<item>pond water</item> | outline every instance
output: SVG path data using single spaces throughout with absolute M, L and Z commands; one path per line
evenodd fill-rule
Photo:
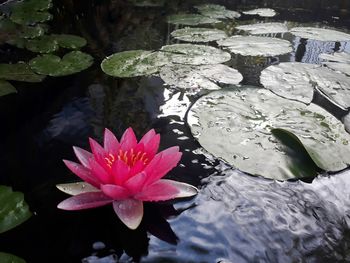
M 82 66 L 71 67 L 64 64 L 52 67 L 48 63 L 36 70 L 47 76 L 42 82 L 32 83 L 8 79 L 18 92 L 0 97 L 1 126 L 0 185 L 7 185 L 22 193 L 33 214 L 31 218 L 15 228 L 0 234 L 0 251 L 18 256 L 29 262 L 83 262 L 90 263 L 137 262 L 350 262 L 350 172 L 346 167 L 350 156 L 343 156 L 345 166 L 339 169 L 325 169 L 303 149 L 296 153 L 297 157 L 306 160 L 307 164 L 294 169 L 304 170 L 290 180 L 279 181 L 268 179 L 281 177 L 269 173 L 269 168 L 261 172 L 265 178 L 244 173 L 245 167 L 236 170 L 225 157 L 201 148 L 201 141 L 188 118 L 190 108 L 200 97 L 209 93 L 205 86 L 230 89 L 233 81 L 245 85 L 262 87 L 260 73 L 269 66 L 285 62 L 299 62 L 321 65 L 324 61 L 319 54 L 350 53 L 350 40 L 328 40 L 308 39 L 288 31 L 295 27 L 324 27 L 350 34 L 350 2 L 338 0 L 309 1 L 289 0 L 213 0 L 129 1 L 125 0 L 83 1 L 55 1 L 49 10 L 53 19 L 43 23 L 49 34 L 72 34 L 83 37 L 88 43 L 77 49 L 93 57 L 93 63 L 90 67 L 89 58 L 74 54 Z M 56 184 L 73 182 L 78 179 L 64 166 L 62 159 L 75 160 L 72 144 L 88 150 L 88 137 L 102 141 L 104 127 L 110 128 L 119 139 L 126 128 L 133 127 L 138 138 L 153 127 L 161 136 L 161 150 L 178 144 L 183 154 L 180 164 L 168 174 L 167 178 L 191 184 L 200 189 L 196 197 L 171 203 L 146 203 L 144 218 L 139 228 L 131 230 L 121 223 L 110 206 L 80 211 L 65 211 L 57 209 L 57 204 L 68 196 L 55 188 Z M 196 75 L 195 80 L 204 81 L 197 85 L 186 79 L 186 74 L 194 74 L 191 67 L 179 75 L 171 73 L 180 70 L 163 63 L 155 74 L 140 74 L 135 77 L 114 77 L 102 72 L 100 64 L 108 55 L 131 50 L 158 50 L 167 45 L 186 43 L 172 37 L 171 33 L 186 26 L 167 22 L 168 16 L 183 13 L 199 13 L 195 7 L 204 4 L 218 4 L 242 15 L 199 26 L 226 31 L 227 36 L 250 34 L 235 28 L 240 25 L 276 22 L 284 24 L 288 32 L 265 33 L 259 36 L 280 38 L 290 42 L 290 49 L 279 53 L 255 56 L 244 52 L 256 52 L 254 44 L 245 39 L 239 48 L 243 53 L 233 52 L 232 45 L 222 49 L 231 51 L 231 59 L 221 62 L 239 71 L 243 79 L 232 70 L 228 83 L 220 83 L 220 79 L 202 78 L 211 74 L 208 70 Z M 314 84 L 321 89 L 326 81 L 312 78 L 301 83 L 302 87 L 312 84 L 310 100 L 326 109 L 340 125 L 347 122 L 347 89 L 349 74 L 333 71 L 332 75 L 342 74 L 344 83 L 337 79 L 327 86 L 342 85 L 338 90 L 344 90 L 344 96 L 336 97 L 334 90 L 324 90 L 314 93 Z M 21 44 L 16 37 L 18 32 L 0 28 L 0 64 L 28 62 L 39 54 L 40 44 Z M 272 8 L 277 15 L 265 17 L 241 13 L 255 8 Z M 0 12 L 4 19 L 10 17 L 15 0 L 0 4 Z M 58 40 L 53 52 L 61 57 L 70 51 Z M 211 40 L 209 45 L 215 47 L 227 45 Z M 290 84 L 283 74 L 281 84 Z M 212 136 L 212 143 L 224 139 Z M 192 59 L 190 55 L 176 59 Z M 270 51 L 278 52 L 278 45 Z M 331 151 L 328 158 L 336 158 Z M 208 60 L 220 59 L 215 55 Z M 297 80 L 306 76 L 297 75 Z M 329 34 L 330 39 L 338 37 Z

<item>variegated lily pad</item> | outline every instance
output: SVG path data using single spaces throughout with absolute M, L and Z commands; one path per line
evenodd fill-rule
M 246 56 L 275 56 L 288 53 L 292 51 L 292 47 L 290 42 L 286 40 L 275 38 L 268 37 L 248 36 L 232 36 L 222 40 L 217 41 L 218 45 L 227 48 L 230 52 L 241 55 Z
M 345 52 L 337 52 L 333 54 L 320 54 L 319 58 L 323 59 L 324 60 L 328 60 L 327 62 L 323 62 L 323 64 L 332 69 L 346 74 L 346 75 L 350 76 L 350 54 Z
M 197 91 L 202 89 L 211 90 L 215 90 L 220 89 L 219 84 L 226 84 L 237 85 L 242 81 L 243 77 L 237 70 L 221 64 L 216 65 L 189 66 L 183 65 L 175 65 L 163 67 L 160 72 L 160 76 L 167 85 L 175 87 L 182 89 L 191 90 L 195 90 Z
M 244 31 L 246 31 L 250 34 L 254 35 L 267 34 L 272 34 L 283 33 L 288 32 L 288 28 L 285 24 L 281 23 L 274 22 L 270 23 L 260 23 L 252 24 L 237 26 L 236 29 Z
M 350 107 L 350 78 L 345 75 L 326 68 L 319 65 L 294 62 L 287 62 L 277 65 L 273 65 L 263 70 L 260 77 L 260 81 L 265 88 L 269 89 L 278 95 L 286 98 L 299 101 L 307 104 L 311 102 L 313 98 L 313 93 L 315 88 L 319 89 L 324 94 L 332 101 L 344 108 Z
M 184 25 L 193 26 L 197 25 L 214 24 L 219 23 L 222 21 L 215 19 L 197 14 L 175 14 L 177 15 L 172 15 L 168 17 L 167 22 L 171 24 L 180 25 Z
M 220 5 L 212 4 L 205 4 L 203 5 L 195 6 L 196 9 L 204 16 L 205 16 L 216 19 L 233 19 L 238 18 L 241 16 L 239 12 L 233 11 L 226 9 L 226 7 Z
M 270 8 L 257 8 L 259 9 L 255 9 L 242 12 L 247 15 L 257 15 L 263 17 L 272 17 L 276 15 L 276 11 Z
M 33 59 L 29 63 L 31 68 L 36 72 L 43 75 L 56 76 L 62 76 L 74 74 L 84 70 L 91 66 L 93 63 L 93 58 L 89 55 L 85 53 L 78 51 L 73 51 L 65 55 L 64 55 L 62 59 L 59 57 L 51 54 L 47 54 L 39 56 Z
M 338 171 L 347 167 L 350 162 L 350 135 L 345 131 L 342 123 L 322 108 L 312 104 L 308 106 L 299 102 L 284 99 L 275 95 L 268 90 L 251 87 L 243 87 L 243 89 L 214 91 L 200 98 L 191 108 L 188 115 L 188 120 L 192 133 L 207 151 L 231 164 L 241 170 L 254 175 L 261 175 L 268 178 L 283 180 L 294 178 L 312 176 L 316 175 L 315 169 L 307 170 L 304 162 L 299 161 L 300 154 L 309 156 L 318 167 L 327 171 Z M 291 143 L 286 145 L 286 140 L 281 140 L 281 135 L 288 137 Z
M 9 82 L 2 80 L 0 80 L 0 97 L 3 96 L 13 93 L 16 93 L 17 91 L 14 86 L 9 83 Z
M 290 30 L 292 34 L 301 38 L 310 39 L 321 41 L 350 41 L 350 34 L 345 33 L 343 32 L 330 29 L 323 28 L 309 27 L 295 27 Z
M 193 28 L 187 27 L 180 29 L 176 30 L 171 33 L 171 36 L 179 40 L 189 42 L 209 42 L 219 40 L 227 37 L 227 34 L 222 30 L 206 28 Z

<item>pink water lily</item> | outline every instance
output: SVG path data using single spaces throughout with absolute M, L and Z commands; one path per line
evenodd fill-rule
M 143 201 L 162 201 L 182 197 L 188 197 L 197 194 L 197 189 L 191 185 L 171 180 L 160 179 L 178 164 L 183 153 L 179 152 L 179 147 L 172 147 L 157 153 L 160 141 L 160 135 L 155 133 L 153 129 L 146 133 L 138 143 L 133 130 L 129 127 L 123 134 L 120 143 L 112 132 L 105 128 L 104 137 L 104 147 L 91 138 L 89 140 L 92 153 L 78 147 L 73 147 L 80 164 L 65 159 L 64 162 L 68 168 L 85 182 L 81 182 L 70 184 L 63 184 L 56 186 L 61 190 L 73 196 L 65 200 L 58 205 L 58 208 L 65 210 L 76 210 L 87 209 L 106 205 L 112 203 L 115 212 L 122 222 L 127 225 L 130 229 L 136 229 L 139 225 L 143 216 Z

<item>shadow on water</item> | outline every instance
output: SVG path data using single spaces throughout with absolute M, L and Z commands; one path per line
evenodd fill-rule
M 165 7 L 133 7 L 127 0 L 113 1 L 64 1 L 54 1 L 54 20 L 49 23 L 52 32 L 77 34 L 88 40 L 88 46 L 83 50 L 94 56 L 95 64 L 87 70 L 71 76 L 56 78 L 47 78 L 42 84 L 28 84 L 16 83 L 17 94 L 0 98 L 1 126 L 0 184 L 11 185 L 16 190 L 23 191 L 34 216 L 19 227 L 0 235 L 0 249 L 20 256 L 31 262 L 84 262 L 89 263 L 142 261 L 147 262 L 350 262 L 350 191 L 349 171 L 332 176 L 322 175 L 310 183 L 300 181 L 290 182 L 278 182 L 250 176 L 233 169 L 202 152 L 185 123 L 184 117 L 189 106 L 196 98 L 165 87 L 159 78 L 140 77 L 129 79 L 108 78 L 100 69 L 99 64 L 103 58 L 118 51 L 137 49 L 156 49 L 168 43 L 170 28 L 165 22 L 166 15 L 183 10 L 191 10 L 192 6 L 209 1 L 166 1 Z M 88 137 L 94 137 L 101 141 L 103 129 L 107 127 L 114 131 L 119 139 L 124 130 L 129 126 L 133 127 L 139 137 L 152 127 L 161 134 L 161 150 L 174 145 L 179 145 L 184 154 L 180 164 L 167 177 L 195 185 L 202 190 L 196 198 L 172 204 L 148 204 L 141 227 L 135 231 L 128 230 L 117 218 L 109 206 L 87 211 L 69 212 L 56 209 L 56 205 L 67 196 L 55 189 L 57 183 L 70 182 L 77 179 L 63 166 L 62 159 L 75 160 L 71 145 L 88 148 Z M 255 7 L 274 7 L 279 13 L 275 21 L 316 22 L 343 29 L 350 24 L 349 1 L 324 1 L 248 0 L 234 1 L 211 1 L 233 9 L 247 9 Z M 350 50 L 342 44 L 331 46 L 314 47 L 312 42 L 299 39 L 294 54 L 258 61 L 248 58 L 238 57 L 231 63 L 246 75 L 243 83 L 259 85 L 257 77 L 262 69 L 279 61 L 299 61 L 319 63 L 312 59 L 325 50 Z M 31 58 L 34 54 L 3 44 L 0 48 L 0 61 L 5 62 Z

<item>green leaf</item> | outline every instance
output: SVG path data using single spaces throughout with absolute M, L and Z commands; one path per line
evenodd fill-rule
M 179 40 L 189 42 L 209 42 L 219 40 L 227 37 L 227 35 L 224 31 L 216 29 L 204 28 L 193 28 L 188 27 L 180 29 L 179 29 L 172 32 L 171 36 Z
M 261 17 L 272 17 L 276 15 L 276 14 L 275 10 L 268 8 L 259 8 L 255 9 L 242 12 L 247 15 L 257 15 Z
M 350 34 L 349 34 L 335 30 L 323 28 L 309 27 L 295 27 L 290 30 L 292 34 L 301 38 L 310 39 L 321 41 L 333 42 L 338 41 L 336 42 L 345 41 L 350 41 Z
M 9 82 L 2 80 L 0 80 L 0 97 L 6 95 L 13 93 L 17 93 L 17 91 Z
M 0 185 L 0 233 L 7 231 L 21 224 L 27 220 L 31 217 L 31 213 L 28 206 L 24 200 L 23 194 L 19 192 L 13 192 L 11 187 L 3 186 Z
M 248 36 L 240 36 L 236 35 L 222 40 L 217 41 L 218 45 L 227 48 L 230 52 L 241 55 L 246 56 L 275 56 L 288 53 L 293 50 L 290 42 L 286 40 L 275 38 L 270 37 Z
M 57 41 L 58 45 L 64 48 L 71 49 L 78 49 L 85 46 L 87 43 L 85 39 L 79 36 L 66 34 L 55 34 L 51 36 Z
M 25 260 L 14 255 L 2 252 L 0 252 L 0 262 L 3 263 L 25 263 Z
M 129 0 L 134 6 L 143 7 L 159 7 L 164 6 L 166 0 Z
M 51 53 L 57 50 L 58 50 L 59 46 L 58 43 L 54 37 L 46 35 L 43 36 L 35 39 L 29 40 L 26 42 L 25 47 L 29 50 L 33 52 L 40 53 Z
M 191 26 L 207 24 L 212 24 L 221 23 L 221 21 L 216 19 L 210 18 L 202 15 L 196 14 L 175 14 L 177 15 L 172 15 L 168 17 L 167 22 L 171 24 L 180 25 L 186 25 Z
M 212 92 L 200 98 L 191 108 L 188 115 L 188 120 L 192 133 L 206 150 L 215 156 L 222 159 L 241 170 L 254 175 L 259 175 L 269 178 L 283 180 L 302 177 L 314 177 L 317 173 L 317 169 L 310 164 L 315 164 L 321 169 L 334 172 L 346 168 L 350 162 L 350 150 L 349 146 L 350 136 L 345 130 L 343 124 L 333 116 L 319 106 L 313 105 L 308 105 L 298 102 L 284 99 L 275 95 L 269 91 L 248 86 L 233 90 L 221 90 Z M 284 143 L 291 140 L 293 143 Z M 281 135 L 276 137 L 276 132 Z M 300 160 L 300 156 L 305 156 Z
M 39 75 L 32 71 L 30 67 L 27 64 L 23 63 L 19 63 L 15 64 L 0 64 L 0 79 L 9 80 L 21 81 L 26 82 L 41 82 L 45 77 L 46 76 Z
M 238 26 L 235 28 L 238 30 L 246 31 L 250 34 L 255 35 L 268 34 L 272 34 L 283 33 L 288 32 L 288 27 L 283 23 L 271 22 L 273 23 L 262 23 L 250 24 Z
M 241 16 L 239 12 L 228 10 L 224 6 L 213 4 L 203 4 L 205 5 L 195 6 L 195 8 L 204 16 L 205 16 L 216 19 L 233 19 L 238 18 Z
M 32 69 L 39 74 L 53 76 L 62 76 L 74 74 L 84 70 L 91 66 L 93 63 L 93 58 L 89 55 L 85 53 L 78 51 L 73 51 L 65 55 L 64 55 L 62 59 L 60 57 L 50 54 L 41 55 L 31 60 L 29 64 Z
M 40 22 L 44 22 L 52 19 L 52 15 L 46 11 L 52 7 L 52 1 L 50 0 L 28 0 L 26 1 L 20 2 L 16 4 L 12 10 L 12 13 L 10 19 L 16 23 L 21 24 L 28 24 L 26 25 L 34 24 Z
M 327 67 L 332 69 L 336 71 L 339 71 L 349 76 L 350 76 L 350 55 L 349 53 L 341 52 L 336 52 L 332 54 L 320 54 L 319 57 L 321 59 L 331 61 L 329 62 L 322 62 L 322 64 L 327 66 Z

